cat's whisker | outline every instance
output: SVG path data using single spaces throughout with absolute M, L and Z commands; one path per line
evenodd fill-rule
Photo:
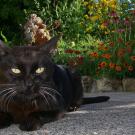
M 62 96 L 59 92 L 54 89 L 47 87 L 40 87 L 43 89 L 51 91 L 58 95 L 62 97 Z
M 4 104 L 3 104 L 6 110 L 6 106 L 8 105 L 6 105 L 9 99 L 13 92 L 14 93 L 16 91 L 12 90 L 11 91 L 4 95 L 3 100 L 4 100 Z
M 12 101 L 14 96 L 16 95 L 16 91 L 15 91 L 13 92 L 9 95 L 9 96 L 7 100 L 7 106 L 6 104 L 7 108 L 6 106 L 8 112 L 8 109 L 9 111 L 8 107 L 11 101 Z
M 41 91 L 44 93 L 50 96 L 53 100 L 55 103 L 55 101 L 58 102 L 56 98 L 57 97 L 55 97 L 50 93 L 46 91 Z
M 12 92 L 14 92 L 14 90 L 11 90 L 9 91 L 3 95 L 2 96 L 3 105 L 1 106 L 5 107 L 6 102 L 8 97 L 9 97 Z M 6 98 L 6 96 L 7 96 L 7 97 Z M 4 108 L 4 110 L 5 110 L 5 109 Z
M 6 89 L 0 90 L 0 95 L 6 91 L 9 91 L 13 89 L 14 88 L 8 88 Z
M 9 91 L 3 95 L 2 96 L 2 100 L 6 99 L 5 98 L 8 94 L 13 92 L 15 90 L 11 90 Z
M 61 102 L 65 102 L 65 101 L 63 97 L 59 92 L 54 89 L 47 87 L 42 87 L 40 88 L 44 91 L 48 91 L 50 93 L 55 94 L 59 96 L 60 96 L 61 100 L 63 101 Z
M 38 101 L 34 100 L 34 104 L 37 109 L 38 107 L 37 102 Z
M 47 99 L 45 95 L 42 91 L 39 91 L 40 94 L 43 98 L 45 102 L 45 104 L 46 102 L 49 107 L 50 105 L 50 104 Z
M 6 84 L 0 84 L 0 86 L 12 86 L 13 85 L 13 86 L 17 84 L 8 84 L 10 83 Z

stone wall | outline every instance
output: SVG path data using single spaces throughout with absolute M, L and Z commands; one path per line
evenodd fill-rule
M 89 76 L 82 76 L 82 83 L 84 91 L 85 92 L 91 93 L 98 92 L 123 92 L 121 91 L 135 92 L 135 79 L 133 78 L 116 79 L 114 79 L 104 78 L 106 77 L 99 79 L 96 80 L 94 79 Z

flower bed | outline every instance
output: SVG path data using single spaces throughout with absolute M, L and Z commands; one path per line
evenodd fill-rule
M 85 21 L 81 24 L 86 26 L 86 30 L 90 25 L 94 31 L 86 31 L 86 38 L 76 43 L 72 42 L 67 44 L 66 42 L 62 42 L 60 47 L 58 51 L 58 55 L 56 57 L 58 63 L 66 64 L 73 68 L 78 69 L 82 75 L 89 75 L 95 78 L 99 78 L 103 76 L 107 76 L 113 78 L 134 77 L 135 61 L 135 10 L 129 10 L 128 3 L 120 3 L 116 0 L 106 1 L 102 0 L 97 3 L 92 0 L 87 0 L 82 4 L 85 8 Z M 93 35 L 94 33 L 95 37 L 88 36 L 88 39 L 87 36 L 89 34 Z M 97 12 L 94 12 L 97 8 Z M 95 17 L 99 15 L 101 17 Z M 109 3 L 112 2 L 112 4 Z

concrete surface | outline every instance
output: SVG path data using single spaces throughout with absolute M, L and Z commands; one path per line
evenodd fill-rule
M 100 103 L 87 105 L 83 105 L 78 111 L 69 113 L 62 119 L 57 121 L 46 124 L 40 130 L 32 132 L 23 132 L 18 129 L 18 125 L 13 125 L 8 128 L 0 130 L 0 135 L 135 135 L 135 93 L 106 93 L 98 94 L 100 93 L 96 94 L 91 94 L 91 96 L 98 95 L 108 95 L 111 97 L 110 101 L 104 103 Z M 88 93 L 87 96 L 89 96 Z

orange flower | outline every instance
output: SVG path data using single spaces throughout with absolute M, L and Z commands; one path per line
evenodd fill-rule
M 128 66 L 128 71 L 133 71 L 133 66 Z
M 104 47 L 104 51 L 107 51 L 108 49 L 108 47 Z
M 110 64 L 109 62 L 109 66 L 111 69 L 115 67 L 115 64 L 111 62 Z
M 98 50 L 104 50 L 104 47 L 98 47 Z
M 114 46 L 114 42 L 110 42 L 109 44 L 112 48 Z
M 135 56 L 132 56 L 130 57 L 132 61 L 135 61 Z
M 107 63 L 106 62 L 103 62 L 99 63 L 98 67 L 99 65 L 99 68 L 103 68 L 107 66 Z
M 124 63 L 124 65 L 123 63 L 124 67 L 128 68 L 126 67 L 128 67 L 128 63 Z
M 119 57 L 123 57 L 124 53 L 125 53 L 125 49 L 121 48 L 120 48 L 117 53 L 118 58 Z
M 123 42 L 123 39 L 122 38 L 118 38 L 118 42 L 121 43 Z
M 124 44 L 127 46 L 131 45 L 131 44 L 129 41 Z
M 102 57 L 108 59 L 110 59 L 111 55 L 109 54 L 102 54 L 101 58 Z
M 77 63 L 73 60 L 72 59 L 68 61 L 68 65 L 71 67 L 73 67 L 77 66 Z
M 119 72 L 122 70 L 121 66 L 117 65 L 116 65 L 115 69 L 118 73 Z
M 76 62 L 79 64 L 77 65 L 82 65 L 83 63 L 83 61 L 84 57 L 82 56 L 78 56 L 77 58 L 76 56 Z
M 98 57 L 98 53 L 97 52 L 93 52 L 89 54 L 91 55 L 90 56 L 94 57 Z
M 78 50 L 74 50 L 75 55 L 76 54 L 80 54 L 81 52 Z
M 132 48 L 131 47 L 127 47 L 127 52 L 130 53 L 132 52 Z
M 65 49 L 65 53 L 73 53 L 75 51 L 71 49 L 67 49 L 66 51 Z
M 105 46 L 104 45 L 104 44 L 105 43 L 101 42 L 97 44 L 101 47 Z

